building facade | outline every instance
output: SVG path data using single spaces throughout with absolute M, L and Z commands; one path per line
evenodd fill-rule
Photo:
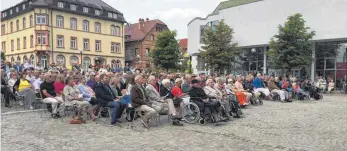
M 231 62 L 231 67 L 230 72 L 238 74 L 254 71 L 269 74 L 277 73 L 276 71 L 270 68 L 270 62 L 266 54 L 269 49 L 269 41 L 278 31 L 278 25 L 281 24 L 283 25 L 289 15 L 293 15 L 297 13 L 301 13 L 306 21 L 306 25 L 316 32 L 312 42 L 313 61 L 310 69 L 305 71 L 297 69 L 294 69 L 292 74 L 298 77 L 304 77 L 314 79 L 316 75 L 323 76 L 336 80 L 342 80 L 347 73 L 346 68 L 347 34 L 347 18 L 343 16 L 347 13 L 347 1 L 343 0 L 307 0 L 305 1 L 299 0 L 230 0 L 220 3 L 216 9 L 209 15 L 204 18 L 197 17 L 188 23 L 188 51 L 192 58 L 192 65 L 195 73 L 201 72 L 205 72 L 202 67 L 205 63 L 199 57 L 198 53 L 202 45 L 201 39 L 203 35 L 203 30 L 205 26 L 216 26 L 220 20 L 224 19 L 226 24 L 234 29 L 234 39 L 244 51 L 239 64 Z
M 114 64 L 120 66 L 124 63 L 124 38 L 123 26 L 125 22 L 123 14 L 100 0 L 78 1 L 50 0 L 26 0 L 18 4 L 1 12 L 1 33 L 2 51 L 5 51 L 6 60 L 13 62 L 19 62 L 23 63 L 27 61 L 34 65 L 38 63 L 45 67 L 52 62 L 59 66 L 68 66 L 76 64 L 82 64 L 85 69 L 90 65 L 101 64 Z
M 154 66 L 151 62 L 151 60 L 150 53 L 153 52 L 155 45 L 155 40 L 158 34 L 166 30 L 169 30 L 166 24 L 163 22 L 157 19 L 156 20 L 142 19 L 140 18 L 138 23 L 126 25 L 125 28 L 125 45 L 126 55 L 125 53 L 126 63 L 127 63 L 131 66 L 138 68 L 144 69 L 149 68 L 153 70 Z

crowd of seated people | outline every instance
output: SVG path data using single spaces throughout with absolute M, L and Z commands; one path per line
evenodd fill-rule
M 244 107 L 250 104 L 251 100 L 268 99 L 278 95 L 280 101 L 290 101 L 294 93 L 310 96 L 314 85 L 310 80 L 300 81 L 293 77 L 277 77 L 258 74 L 250 74 L 246 76 L 239 75 L 235 76 L 233 75 L 221 76 L 217 74 L 206 76 L 206 74 L 193 75 L 189 74 L 159 73 L 141 73 L 138 71 L 135 73 L 116 73 L 107 71 L 99 72 L 90 71 L 84 72 L 72 70 L 53 70 L 45 71 L 41 70 L 25 69 L 21 72 L 11 69 L 7 75 L 1 69 L 1 91 L 4 95 L 5 103 L 5 107 L 11 107 L 10 101 L 18 99 L 16 96 L 23 96 L 19 103 L 20 105 L 27 104 L 30 109 L 34 109 L 33 102 L 38 97 L 42 97 L 42 102 L 46 104 L 49 111 L 54 119 L 61 118 L 60 112 L 66 108 L 73 106 L 77 108 L 77 117 L 81 117 L 85 108 L 92 121 L 96 120 L 100 107 L 108 107 L 111 111 L 111 125 L 119 125 L 122 121 L 122 114 L 126 113 L 128 122 L 134 120 L 134 108 L 143 115 L 140 120 L 145 127 L 149 127 L 149 122 L 154 118 L 162 114 L 167 114 L 172 120 L 172 124 L 176 126 L 182 126 L 183 106 L 184 108 L 183 98 L 187 96 L 199 107 L 201 113 L 208 109 L 212 112 L 222 105 L 228 113 L 231 112 L 230 101 L 229 96 L 232 94 L 236 96 L 236 104 Z M 334 90 L 334 83 L 331 79 L 327 87 L 328 92 Z M 231 116 L 227 114 L 226 119 L 219 120 L 232 120 Z M 318 84 L 319 88 L 323 88 L 324 81 Z

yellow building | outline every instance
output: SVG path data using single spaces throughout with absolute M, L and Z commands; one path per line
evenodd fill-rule
M 100 0 L 77 1 L 55 0 L 26 0 L 16 5 L 1 12 L 1 33 L 2 51 L 5 51 L 6 60 L 13 62 L 19 61 L 23 64 L 25 60 L 35 65 L 39 63 L 44 67 L 51 63 L 55 63 L 57 65 L 66 67 L 75 64 L 79 64 L 82 62 L 84 67 L 98 64 L 112 64 L 116 66 L 120 66 L 124 65 L 124 33 L 123 26 L 125 22 L 123 14 Z

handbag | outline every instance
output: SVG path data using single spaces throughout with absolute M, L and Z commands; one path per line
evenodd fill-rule
M 73 116 L 71 120 L 69 120 L 69 124 L 79 124 L 86 123 L 85 120 L 82 119 L 84 118 Z

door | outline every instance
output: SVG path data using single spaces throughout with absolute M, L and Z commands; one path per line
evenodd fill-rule
M 47 68 L 47 56 L 46 55 L 42 55 L 41 58 L 41 64 L 43 68 Z

